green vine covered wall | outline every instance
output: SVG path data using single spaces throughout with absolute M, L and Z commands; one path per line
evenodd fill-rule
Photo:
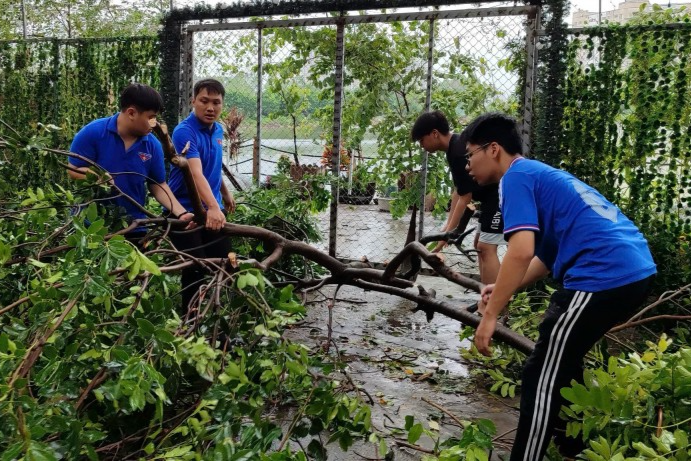
M 535 114 L 533 141 L 533 156 L 551 164 L 553 159 L 558 157 L 558 138 L 561 131 L 560 122 L 562 115 L 563 84 L 565 76 L 565 53 L 568 43 L 564 17 L 568 10 L 568 0 L 546 0 L 543 5 L 542 16 L 542 25 L 545 35 L 539 38 L 537 86 L 534 104 Z
M 29 135 L 35 132 L 36 123 L 52 124 L 60 128 L 56 133 L 58 146 L 66 148 L 75 132 L 83 125 L 94 119 L 110 115 L 117 111 L 118 97 L 122 88 L 133 81 L 149 84 L 155 88 L 159 88 L 159 54 L 158 39 L 149 37 L 119 39 L 39 40 L 0 42 L 0 118 Z
M 554 145 L 559 161 L 564 168 L 597 188 L 635 221 L 648 238 L 660 269 L 660 280 L 664 285 L 687 282 L 691 274 L 691 257 L 689 246 L 691 232 L 691 22 L 677 24 L 657 23 L 627 26 L 612 26 L 589 30 L 575 35 L 566 48 L 566 73 L 562 95 L 558 93 L 563 111 Z
M 84 125 L 95 119 L 111 115 L 118 111 L 119 92 L 129 83 L 135 81 L 159 87 L 159 50 L 157 38 L 149 38 L 8 41 L 0 42 L 0 120 L 8 125 L 0 125 L 0 133 L 16 138 L 31 139 L 28 146 L 48 145 L 68 149 L 75 133 Z M 14 158 L 16 151 L 3 152 L 3 160 L 0 164 L 0 179 L 5 185 L 20 184 L 24 187 L 41 187 L 46 183 L 61 182 L 65 174 L 57 159 L 34 147 L 20 153 L 22 158 Z M 0 187 L 0 195 L 7 191 L 8 187 Z

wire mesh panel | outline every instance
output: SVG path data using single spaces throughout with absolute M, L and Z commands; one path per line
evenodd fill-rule
M 271 176 L 280 170 L 298 182 L 304 174 L 322 174 L 329 170 L 334 153 L 340 156 L 338 183 L 339 206 L 330 212 L 338 217 L 336 230 L 327 212 L 321 218 L 323 234 L 335 237 L 337 257 L 354 260 L 365 256 L 372 262 L 386 262 L 402 249 L 406 241 L 421 234 L 410 227 L 413 205 L 424 216 L 424 234 L 437 230 L 444 224 L 452 183 L 443 153 L 430 154 L 425 182 L 423 150 L 409 136 L 414 121 L 428 106 L 428 88 L 432 81 L 431 106 L 445 112 L 457 131 L 473 117 L 488 110 L 500 110 L 519 116 L 523 100 L 526 59 L 526 16 L 534 7 L 507 7 L 491 9 L 358 15 L 339 19 L 329 16 L 307 19 L 193 27 L 193 80 L 211 76 L 226 84 L 226 109 L 236 108 L 241 119 L 238 149 L 228 148 L 227 164 L 247 181 L 253 172 L 260 184 L 271 186 Z M 340 120 L 340 146 L 333 146 L 336 39 L 336 20 L 345 22 L 344 43 L 343 105 Z M 449 252 L 450 264 L 458 263 L 456 252 Z M 261 112 L 257 114 L 257 95 L 261 103 Z M 474 268 L 474 264 L 467 264 L 464 270 Z M 253 166 L 252 158 L 262 160 Z M 330 244 L 325 238 L 324 249 Z
M 224 109 L 221 120 L 226 132 L 224 155 L 224 163 L 244 185 L 251 185 L 253 141 L 256 135 L 257 103 L 257 30 L 249 29 L 200 32 L 195 33 L 193 43 L 193 80 L 197 81 L 206 78 L 218 79 L 225 87 Z M 190 110 L 189 105 L 183 107 L 183 113 Z
M 431 108 L 444 111 L 456 131 L 460 131 L 472 118 L 487 111 L 503 111 L 521 118 L 525 64 L 525 15 L 480 17 L 468 10 L 467 17 L 436 20 L 434 26 L 427 20 L 355 25 L 349 27 L 346 45 L 346 90 L 343 125 L 345 148 L 353 155 L 355 166 L 347 189 L 353 197 L 339 216 L 338 242 L 339 256 L 346 259 L 357 259 L 363 256 L 374 262 L 386 262 L 401 250 L 408 238 L 413 204 L 422 210 L 419 174 L 422 162 L 422 149 L 410 140 L 410 130 L 417 116 L 424 111 L 430 32 L 434 36 Z M 429 155 L 425 203 L 424 234 L 440 230 L 445 221 L 452 184 L 443 151 Z M 448 263 L 461 265 L 463 271 L 475 271 L 475 265 L 452 247 L 445 251 Z M 366 188 L 376 189 L 376 197 L 370 203 Z M 472 235 L 463 245 L 472 247 Z

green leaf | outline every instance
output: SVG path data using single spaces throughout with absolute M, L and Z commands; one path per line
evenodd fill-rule
M 405 422 L 404 429 L 407 431 L 409 431 L 412 427 L 414 423 L 414 416 L 410 415 L 406 415 L 405 418 Z
M 179 458 L 185 455 L 191 451 L 193 447 L 190 445 L 186 445 L 182 446 L 176 447 L 164 453 L 159 459 L 170 459 Z
M 143 336 L 149 337 L 155 334 L 156 328 L 149 320 L 141 318 L 137 318 L 136 320 L 139 330 Z
M 259 280 L 254 274 L 248 273 L 246 275 L 245 273 L 246 281 L 246 285 L 248 286 L 255 287 L 259 284 Z
M 51 449 L 46 445 L 37 441 L 31 440 L 26 454 L 25 461 L 57 461 L 57 458 Z
M 652 458 L 658 457 L 658 455 L 655 450 L 649 447 L 643 443 L 641 442 L 634 442 L 632 445 L 634 449 L 635 449 L 641 454 L 650 457 L 654 457 Z
M 165 329 L 159 328 L 160 329 L 156 329 L 155 335 L 156 339 L 160 342 L 167 343 L 173 343 L 175 340 L 175 336 L 171 333 Z
M 24 442 L 18 442 L 9 446 L 2 454 L 0 460 L 5 461 L 12 461 L 18 459 L 19 455 L 24 449 Z
M 11 255 L 11 246 L 1 241 L 0 242 L 0 266 L 10 259 Z
M 496 435 L 496 427 L 492 420 L 486 419 L 478 419 L 475 423 L 480 431 L 487 435 L 492 436 Z
M 414 444 L 418 441 L 422 434 L 424 429 L 421 423 L 416 423 L 418 424 L 413 425 L 410 430 L 409 430 L 407 439 L 409 443 Z
M 141 262 L 141 266 L 142 270 L 148 271 L 150 273 L 157 276 L 161 275 L 160 268 L 152 261 L 144 255 L 140 253 L 139 258 Z

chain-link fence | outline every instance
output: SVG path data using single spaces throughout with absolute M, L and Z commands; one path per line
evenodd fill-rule
M 317 174 L 332 170 L 332 154 L 339 152 L 339 205 L 320 217 L 325 238 L 323 245 L 340 258 L 356 260 L 365 255 L 372 262 L 386 262 L 403 248 L 410 230 L 412 206 L 424 207 L 415 220 L 415 237 L 440 229 L 443 223 L 452 185 L 443 152 L 427 155 L 410 138 L 410 128 L 419 114 L 429 108 L 444 111 L 458 132 L 476 115 L 496 109 L 516 115 L 526 123 L 524 132 L 529 135 L 531 117 L 533 53 L 531 41 L 537 24 L 535 6 L 491 8 L 264 21 L 248 23 L 200 24 L 186 27 L 182 98 L 190 99 L 192 82 L 210 76 L 225 83 L 227 110 L 234 107 L 244 117 L 240 126 L 239 149 L 230 149 L 226 163 L 241 183 L 249 183 L 252 177 L 261 184 L 270 184 L 272 175 L 281 169 L 297 181 L 304 173 Z M 335 86 L 336 50 L 341 43 L 345 52 L 342 87 Z M 340 117 L 334 117 L 335 94 L 342 89 Z M 448 252 L 449 263 L 464 263 L 455 251 Z M 342 43 L 338 31 L 338 22 L 343 23 Z M 468 262 L 461 270 L 476 270 Z M 334 140 L 339 139 L 340 149 L 333 149 Z M 473 245 L 471 236 L 465 246 Z

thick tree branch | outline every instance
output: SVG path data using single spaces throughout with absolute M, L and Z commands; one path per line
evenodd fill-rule
M 355 280 L 350 282 L 343 282 L 345 284 L 369 290 L 383 292 L 416 302 L 424 310 L 432 310 L 453 319 L 457 320 L 466 325 L 475 328 L 480 324 L 481 317 L 466 310 L 424 295 L 417 295 L 411 292 L 394 287 L 379 285 L 363 281 Z M 493 338 L 504 342 L 522 352 L 530 355 L 536 344 L 531 340 L 507 328 L 498 323 Z
M 459 274 L 444 264 L 439 255 L 429 252 L 424 245 L 417 241 L 410 243 L 398 254 L 392 259 L 384 271 L 384 281 L 393 277 L 397 269 L 406 258 L 412 255 L 416 255 L 422 258 L 437 273 L 447 279 L 459 285 L 472 290 L 478 293 L 482 290 L 482 284 L 477 281 Z
M 202 225 L 206 220 L 206 212 L 203 206 L 195 184 L 194 178 L 190 170 L 188 162 L 184 156 L 185 152 L 180 155 L 177 152 L 169 135 L 166 124 L 162 124 L 156 123 L 153 128 L 153 132 L 161 142 L 166 160 L 180 169 L 182 173 L 195 216 L 195 221 Z

